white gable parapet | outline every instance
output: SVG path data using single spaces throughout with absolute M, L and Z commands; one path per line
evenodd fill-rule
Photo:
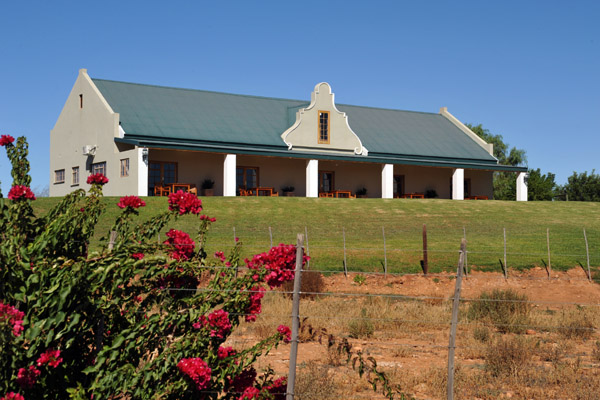
M 357 135 L 350 128 L 347 115 L 335 108 L 334 96 L 328 83 L 323 82 L 316 85 L 311 95 L 311 104 L 306 108 L 301 108 L 296 114 L 296 122 L 282 134 L 281 138 L 290 150 L 296 150 L 346 154 L 351 153 L 366 156 L 368 152 Z M 327 140 L 319 140 L 320 117 L 322 113 L 327 113 Z
M 493 144 L 486 142 L 466 126 L 448 111 L 446 107 L 441 107 L 439 114 L 443 116 L 458 128 L 464 133 L 472 139 L 484 149 L 491 155 L 493 156 Z

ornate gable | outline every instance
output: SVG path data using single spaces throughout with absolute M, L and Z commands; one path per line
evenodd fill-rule
M 306 108 L 300 108 L 296 113 L 296 122 L 281 135 L 289 150 L 320 152 L 362 155 L 366 156 L 368 152 L 362 145 L 360 138 L 350 128 L 347 115 L 335 108 L 334 96 L 328 83 L 323 82 L 316 85 L 311 95 L 311 104 Z

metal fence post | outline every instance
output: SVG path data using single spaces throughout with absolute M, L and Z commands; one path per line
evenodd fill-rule
M 428 250 L 427 235 L 427 231 L 426 224 L 423 224 L 423 234 L 422 232 L 423 240 L 423 254 L 422 267 L 424 275 L 428 275 Z
M 302 234 L 297 234 L 296 260 L 293 295 L 292 314 L 292 331 L 289 368 L 286 395 L 286 400 L 293 400 L 294 398 L 297 356 L 298 346 L 299 324 L 299 309 L 300 299 L 301 277 L 301 273 L 303 257 L 303 251 L 304 239 Z
M 310 269 L 310 257 L 309 242 L 307 228 L 307 226 L 305 226 L 305 243 L 306 253 L 309 258 L 309 259 L 307 262 L 307 269 Z
M 271 226 L 269 226 L 269 230 L 270 244 L 270 248 L 274 247 L 273 246 L 273 239 Z
M 552 270 L 551 264 L 550 251 L 550 241 L 549 232 L 549 228 L 547 228 L 547 241 L 548 259 L 548 279 L 550 279 L 551 270 Z
M 504 271 L 505 279 L 507 279 L 507 271 L 508 267 L 507 262 L 507 245 L 506 232 L 506 228 L 503 228 L 504 244 Z
M 456 337 L 456 333 L 458 318 L 462 280 L 464 264 L 464 257 L 466 253 L 466 241 L 463 237 L 461 241 L 458 269 L 453 302 L 451 328 L 449 341 L 448 364 L 447 395 L 448 400 L 454 400 L 454 376 L 455 368 L 454 361 Z

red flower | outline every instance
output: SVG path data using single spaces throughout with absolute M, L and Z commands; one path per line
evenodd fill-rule
M 287 387 L 287 377 L 281 377 L 274 381 L 272 385 L 266 387 L 267 392 L 270 393 L 275 400 L 284 400 L 285 398 Z
M 166 234 L 169 239 L 164 242 L 166 244 L 173 245 L 173 250 L 171 253 L 171 257 L 176 260 L 187 260 L 191 258 L 194 254 L 195 242 L 190 238 L 189 234 L 182 231 L 171 229 Z
M 29 187 L 21 185 L 16 185 L 12 187 L 11 188 L 8 194 L 8 199 L 13 200 L 27 199 L 31 200 L 35 200 L 36 198 L 32 191 L 31 191 Z
M 247 314 L 245 318 L 247 322 L 251 322 L 256 321 L 256 315 L 261 314 L 261 300 L 264 296 L 265 288 L 256 286 L 251 289 L 252 294 L 250 296 L 250 303 L 246 311 Z
M 267 284 L 272 288 L 282 285 L 284 282 L 293 280 L 294 276 L 296 253 L 296 249 L 294 245 L 288 245 L 280 244 L 279 246 L 273 247 L 268 252 L 255 255 L 252 260 L 247 263 L 249 269 L 259 270 L 263 267 L 268 271 L 264 278 Z M 303 255 L 303 266 L 310 258 Z
M 120 198 L 120 202 L 116 205 L 122 209 L 128 207 L 135 209 L 142 207 L 146 205 L 146 203 L 138 197 L 136 196 L 125 196 Z
M 209 327 L 211 337 L 224 338 L 231 330 L 232 326 L 230 321 L 228 317 L 229 313 L 221 309 L 209 314 L 208 318 L 201 316 L 198 323 L 193 324 L 193 328 L 199 329 L 203 327 Z
M 291 340 L 291 330 L 288 326 L 282 325 L 280 325 L 277 329 L 279 333 L 283 336 L 283 339 L 285 343 L 289 343 Z
M 0 146 L 5 146 L 14 142 L 14 137 L 13 137 L 9 135 L 1 135 L 0 138 Z
M 14 336 L 18 337 L 24 329 L 22 325 L 23 324 L 24 312 L 20 311 L 16 308 L 12 306 L 3 304 L 4 303 L 0 302 L 0 322 L 7 321 L 12 327 L 13 332 Z
M 251 386 L 246 388 L 239 399 L 240 400 L 244 400 L 259 399 L 260 391 L 256 388 Z
M 17 383 L 23 388 L 31 388 L 36 382 L 37 377 L 42 373 L 34 366 L 29 366 L 29 369 L 21 368 L 19 369 L 17 377 Z
M 230 385 L 233 387 L 235 392 L 245 392 L 246 389 L 253 387 L 257 374 L 256 370 L 252 367 L 244 370 L 237 376 L 230 381 Z
M 202 209 L 201 204 L 201 200 L 197 198 L 198 197 L 191 193 L 182 192 L 184 191 L 180 190 L 179 191 L 172 193 L 168 196 L 169 210 L 174 211 L 178 211 L 181 216 L 188 213 L 199 214 Z
M 235 356 L 237 354 L 236 350 L 231 347 L 220 347 L 218 348 L 218 352 L 217 354 L 219 359 L 224 359 L 231 356 Z
M 37 366 L 41 366 L 45 364 L 47 364 L 55 368 L 64 360 L 60 357 L 60 350 L 56 350 L 48 349 L 38 358 L 37 362 Z
M 94 184 L 103 185 L 109 182 L 108 178 L 101 173 L 96 173 L 98 174 L 93 174 L 89 176 L 88 175 L 87 182 L 89 184 Z
M 195 384 L 198 390 L 202 390 L 209 387 L 210 383 L 211 374 L 212 370 L 208 366 L 206 362 L 199 358 L 184 358 L 177 364 L 178 368 L 181 372 L 189 377 Z
M 0 400 L 25 400 L 23 396 L 20 394 L 12 392 L 5 394 L 5 397 L 0 398 Z
M 132 259 L 133 258 L 137 260 L 140 260 L 144 258 L 145 257 L 144 253 L 133 253 L 132 255 Z

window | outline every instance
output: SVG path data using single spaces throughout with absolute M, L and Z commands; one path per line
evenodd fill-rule
M 472 179 L 468 178 L 464 180 L 464 198 L 472 197 L 471 196 L 471 180 Z
M 158 185 L 162 185 L 174 183 L 177 183 L 177 174 L 178 166 L 176 162 L 149 161 L 149 188 L 148 193 L 153 195 L 154 191 L 154 187 Z
M 64 183 L 65 179 L 65 170 L 63 169 L 59 170 L 56 170 L 55 172 L 54 183 Z
M 330 171 L 319 171 L 319 192 L 330 192 L 334 190 L 334 172 Z
M 120 175 L 121 177 L 125 177 L 129 176 L 129 158 L 125 158 L 127 159 L 121 159 L 120 162 Z
M 328 144 L 330 143 L 329 134 L 329 112 L 325 111 L 319 111 L 319 134 L 318 143 Z
M 79 183 L 79 167 L 73 167 L 72 170 L 72 185 L 78 185 Z
M 92 164 L 91 169 L 91 174 L 101 174 L 105 176 L 106 176 L 106 162 L 99 162 L 101 163 L 96 163 Z
M 236 169 L 236 191 L 239 196 L 239 189 L 246 189 L 255 188 L 259 186 L 259 171 L 258 167 L 248 167 L 238 166 Z
M 83 94 L 79 94 L 79 104 L 81 110 L 83 107 Z
M 394 197 L 398 198 L 405 194 L 405 176 L 403 175 L 394 175 L 394 180 L 393 187 Z

